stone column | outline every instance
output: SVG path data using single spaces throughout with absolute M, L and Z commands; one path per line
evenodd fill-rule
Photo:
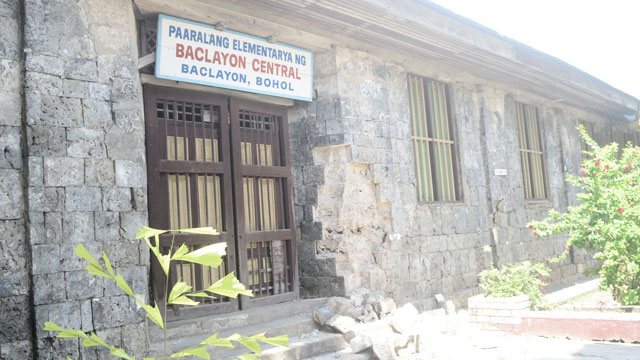
M 107 253 L 116 269 L 128 282 L 135 293 L 147 298 L 149 253 L 135 238 L 136 231 L 147 222 L 146 179 L 142 98 L 137 69 L 136 27 L 131 0 L 61 0 L 53 1 L 25 0 L 24 44 L 25 48 L 25 84 L 28 161 L 28 187 L 29 235 L 33 261 L 33 293 L 38 357 L 44 359 L 65 357 L 91 359 L 108 358 L 108 351 L 83 348 L 76 339 L 58 339 L 42 329 L 45 321 L 52 321 L 62 326 L 95 332 L 113 345 L 123 347 L 130 355 L 140 358 L 147 344 L 144 312 L 110 281 L 87 274 L 84 263 L 72 251 L 81 242 L 95 258 Z
M 3 30 L 0 39 L 0 103 L 3 107 L 0 111 L 0 326 L 0 359 L 28 359 L 32 357 L 31 326 L 32 312 L 30 308 L 29 293 L 29 265 L 26 239 L 23 183 L 25 165 L 23 161 L 22 106 L 22 94 L 21 5 L 19 0 L 3 1 L 0 7 L 0 26 Z

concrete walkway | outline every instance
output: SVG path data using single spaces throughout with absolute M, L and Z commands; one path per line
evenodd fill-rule
M 462 353 L 446 354 L 431 354 L 437 356 L 430 359 L 459 359 L 532 360 L 640 360 L 640 345 L 602 342 L 556 339 L 536 337 L 503 335 L 496 333 L 494 334 L 485 334 L 483 339 L 470 348 L 466 348 Z

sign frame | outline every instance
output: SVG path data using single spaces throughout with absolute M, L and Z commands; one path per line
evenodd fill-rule
M 155 76 L 158 78 L 202 85 L 259 94 L 304 101 L 313 101 L 313 51 L 288 44 L 277 42 L 269 42 L 267 39 L 252 35 L 231 30 L 225 29 L 221 31 L 210 25 L 159 13 L 156 46 L 156 53 Z M 306 63 L 304 67 L 309 70 L 309 75 L 306 75 L 303 71 L 302 76 L 308 77 L 309 88 L 302 91 L 297 91 L 296 94 L 290 94 L 258 88 L 257 85 L 251 85 L 250 80 L 248 86 L 238 86 L 209 80 L 209 81 L 200 80 L 187 77 L 182 77 L 168 74 L 163 67 L 169 61 L 163 61 L 163 49 L 166 50 L 167 46 L 163 46 L 163 25 L 166 20 L 180 22 L 192 26 L 202 27 L 214 34 L 219 33 L 230 35 L 234 38 L 245 38 L 259 45 L 263 45 L 266 47 L 283 47 L 306 55 Z M 245 70 L 249 72 L 258 74 L 248 65 Z M 224 50 L 235 51 L 230 49 L 222 49 Z M 209 68 L 209 74 L 211 74 L 211 68 Z M 287 78 L 280 81 L 287 81 Z M 264 75 L 274 77 L 274 75 Z M 289 81 L 289 87 L 292 87 Z M 270 60 L 267 56 L 265 59 Z

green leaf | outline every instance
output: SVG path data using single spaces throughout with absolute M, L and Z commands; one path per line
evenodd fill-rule
M 89 265 L 87 265 L 86 270 L 91 274 L 104 277 L 109 277 L 102 267 L 91 255 L 85 247 L 81 243 L 74 249 L 74 253 L 81 258 L 89 262 Z
M 180 296 L 169 302 L 169 304 L 178 305 L 195 306 L 200 304 L 200 303 L 188 298 L 189 297 L 184 296 Z
M 122 358 L 129 360 L 135 360 L 135 359 L 128 355 L 123 349 L 112 347 L 111 350 L 110 354 L 117 357 Z
M 193 293 L 187 294 L 184 296 L 194 297 L 198 297 L 215 298 L 204 292 L 195 292 Z
M 147 317 L 148 317 L 157 325 L 161 328 L 164 329 L 164 325 L 163 320 L 156 302 L 154 307 L 145 304 L 141 304 L 143 308 L 147 313 Z
M 56 324 L 52 322 L 45 322 L 44 330 L 47 331 L 65 331 L 65 329 Z
M 151 357 L 149 358 L 145 357 L 145 358 L 142 359 L 145 360 L 155 360 L 155 357 Z
M 135 298 L 135 296 L 133 292 L 129 286 L 120 274 L 118 274 L 118 275 L 114 277 L 114 279 L 119 287 L 127 294 Z
M 104 340 L 99 337 L 94 333 L 91 333 L 91 334 L 90 338 L 97 343 L 105 347 L 109 347 Z
M 201 227 L 197 228 L 179 229 L 176 231 L 182 232 L 195 234 L 210 235 L 218 235 L 220 234 L 216 230 L 211 227 Z
M 88 338 L 88 336 L 82 332 L 77 330 L 71 329 L 65 329 L 65 330 L 59 333 L 56 337 L 61 338 Z
M 179 248 L 172 256 L 172 260 L 174 260 L 176 256 L 180 256 L 188 253 L 188 247 L 184 244 L 182 244 Z
M 169 304 L 171 304 L 173 300 L 182 295 L 186 292 L 190 290 L 192 287 L 190 286 L 185 282 L 178 281 L 173 287 L 170 292 L 168 299 Z
M 111 278 L 111 276 L 104 271 L 99 265 L 89 264 L 85 267 L 89 274 L 90 274 L 107 278 Z
M 186 254 L 180 255 L 176 254 L 177 256 L 174 255 L 173 260 L 181 260 L 204 265 L 212 267 L 218 267 L 222 262 L 222 258 L 226 253 L 226 243 L 218 243 L 211 245 L 205 246 L 192 252 Z
M 206 289 L 204 290 L 206 291 L 221 295 L 226 296 L 233 298 L 237 298 L 237 295 L 244 295 L 248 296 L 253 297 L 253 293 L 249 290 L 246 290 L 243 284 L 235 277 L 233 271 L 223 278 L 218 280 L 218 281 Z
M 244 354 L 239 356 L 235 359 L 244 360 L 259 360 L 259 358 L 252 354 Z
M 145 226 L 144 225 L 140 231 L 136 234 L 136 239 L 144 238 L 146 239 L 168 232 L 168 230 L 161 230 L 150 228 Z
M 105 252 L 103 250 L 103 258 L 105 265 L 106 268 L 108 272 L 112 277 L 114 276 L 114 272 L 111 264 Z
M 68 356 L 67 355 L 66 360 L 73 360 Z
M 252 338 L 243 338 L 241 337 L 235 340 L 235 341 L 243 345 L 258 355 L 261 355 L 262 350 L 256 340 Z
M 277 346 L 285 347 L 289 346 L 289 339 L 287 335 L 283 335 L 269 338 L 265 337 L 265 333 L 260 333 L 262 334 L 258 334 L 251 337 L 258 341 L 269 344 Z
M 199 344 L 204 345 L 210 345 L 222 347 L 228 347 L 232 348 L 234 347 L 232 343 L 227 338 L 223 338 L 219 339 L 218 337 L 218 333 L 215 333 L 215 334 L 206 339 Z
M 200 346 L 202 347 L 197 347 L 186 349 L 175 354 L 171 355 L 171 358 L 188 356 L 188 355 L 192 355 L 203 359 L 210 359 L 210 355 L 207 351 L 205 346 Z

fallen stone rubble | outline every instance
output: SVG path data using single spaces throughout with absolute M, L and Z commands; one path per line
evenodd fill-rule
M 466 315 L 465 310 L 456 314 L 454 304 L 449 301 L 440 309 L 420 313 L 410 302 L 399 308 L 393 299 L 374 295 L 365 289 L 357 289 L 349 298 L 335 297 L 330 298 L 326 305 L 315 308 L 312 313 L 313 319 L 325 331 L 341 333 L 349 344 L 351 354 L 362 353 L 381 360 L 400 359 L 430 359 L 442 350 L 442 344 L 451 342 L 452 337 L 464 336 L 468 344 L 472 344 L 474 335 L 468 326 L 464 326 Z

